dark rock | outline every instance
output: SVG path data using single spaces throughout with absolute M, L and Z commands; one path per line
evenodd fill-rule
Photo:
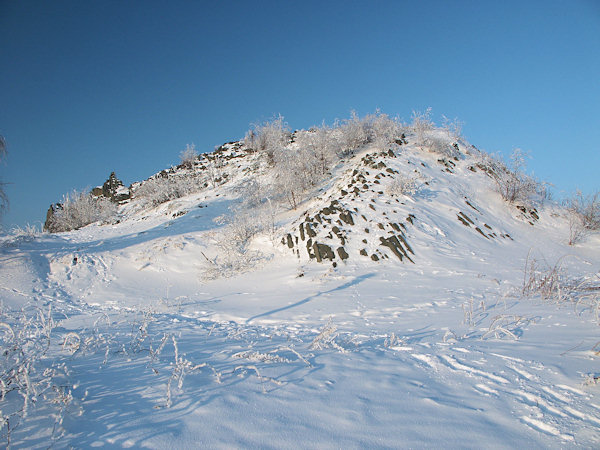
M 349 211 L 342 211 L 344 212 L 340 212 L 339 217 L 341 220 L 349 225 L 354 225 L 354 223 L 351 212 Z
M 109 198 L 112 202 L 118 203 L 127 200 L 131 198 L 131 193 L 129 189 L 125 188 L 121 180 L 116 177 L 115 172 L 112 172 L 107 180 L 102 187 L 102 196 Z
M 328 245 L 315 242 L 313 245 L 313 249 L 317 262 L 321 262 L 325 259 L 332 260 L 332 261 L 336 258 L 332 250 Z
M 349 256 L 344 247 L 339 247 L 337 250 L 337 252 L 341 260 L 344 260 L 348 259 Z
M 46 231 L 51 232 L 56 232 L 61 231 L 57 227 L 54 217 L 55 213 L 63 209 L 62 204 L 58 203 L 54 203 L 56 204 L 51 204 L 47 212 L 46 219 L 43 228 Z
M 489 239 L 489 237 L 484 233 L 483 232 L 479 227 L 477 227 L 474 229 L 487 239 Z
M 408 243 L 403 235 L 399 235 L 398 238 L 403 243 L 405 248 L 412 254 L 414 255 L 415 254 L 411 247 Z

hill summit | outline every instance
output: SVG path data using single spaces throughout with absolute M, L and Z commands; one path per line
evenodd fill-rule
M 597 358 L 600 299 L 600 245 L 597 198 L 577 198 L 566 207 L 552 201 L 543 184 L 525 172 L 523 153 L 516 151 L 508 163 L 478 149 L 463 139 L 457 122 L 436 128 L 427 111 L 406 125 L 381 113 L 293 132 L 280 116 L 253 127 L 243 139 L 200 154 L 190 145 L 181 153 L 181 163 L 125 188 L 113 172 L 106 183 L 90 192 L 74 192 L 49 211 L 48 234 L 24 230 L 0 237 L 0 285 L 3 305 L 0 323 L 0 439 L 21 447 L 60 446 L 93 447 L 102 445 L 157 448 L 222 447 L 463 447 L 467 441 L 474 447 L 598 447 L 600 417 Z

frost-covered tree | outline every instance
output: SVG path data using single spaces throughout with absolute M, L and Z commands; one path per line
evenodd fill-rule
M 303 158 L 303 152 L 291 149 L 284 152 L 278 152 L 275 164 L 277 171 L 275 177 L 274 188 L 278 197 L 283 197 L 292 209 L 296 209 L 298 205 L 302 200 L 302 195 L 305 191 L 310 183 L 311 178 L 307 171 L 305 158 Z
M 388 116 L 377 111 L 370 119 L 371 125 L 371 131 L 373 136 L 373 140 L 378 147 L 384 149 L 395 142 L 402 135 L 403 127 L 397 119 L 392 119 Z
M 319 127 L 314 127 L 307 131 L 298 132 L 295 141 L 297 146 L 304 154 L 306 158 L 312 160 L 311 164 L 320 175 L 324 175 L 328 173 L 337 159 L 336 153 L 338 148 L 338 142 L 333 134 L 332 129 L 324 124 Z
M 181 165 L 186 168 L 191 168 L 196 160 L 198 156 L 198 152 L 197 152 L 194 144 L 187 144 L 185 149 L 180 153 L 179 158 L 180 156 Z
M 371 125 L 368 118 L 360 119 L 355 111 L 352 111 L 350 119 L 347 119 L 338 124 L 337 129 L 337 133 L 340 150 L 340 156 L 343 157 L 353 154 L 355 150 L 372 141 Z

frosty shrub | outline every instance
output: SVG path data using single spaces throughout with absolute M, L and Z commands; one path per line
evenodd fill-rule
M 600 192 L 586 196 L 578 190 L 571 198 L 566 201 L 566 205 L 568 213 L 569 227 L 570 234 L 569 237 L 569 245 L 573 245 L 580 241 L 591 231 L 595 231 L 600 230 Z
M 396 141 L 403 134 L 403 126 L 398 119 L 392 119 L 385 114 L 383 114 L 378 111 L 371 117 L 371 130 L 374 142 L 379 148 L 384 149 Z
M 531 204 L 537 198 L 545 196 L 545 190 L 543 185 L 534 178 L 524 172 L 525 164 L 526 153 L 517 148 L 513 152 L 510 158 L 510 164 L 506 165 L 501 161 L 488 158 L 488 168 L 491 169 L 498 191 L 504 200 L 510 203 L 520 203 L 526 206 Z
M 416 145 L 420 146 L 424 146 L 426 141 L 427 133 L 435 128 L 433 122 L 431 118 L 431 108 L 427 108 L 425 112 L 415 111 L 412 112 L 412 122 L 410 126 L 410 130 L 414 133 L 415 137 Z
M 544 261 L 540 261 L 528 254 L 525 265 L 522 294 L 527 297 L 538 295 L 545 300 L 554 299 L 558 301 L 563 301 L 570 292 L 565 272 L 562 266 L 562 258 L 557 261 L 553 266 Z
M 51 438 L 53 442 L 60 437 L 61 426 L 68 406 L 72 402 L 71 387 L 68 381 L 68 371 L 64 364 L 51 360 L 47 356 L 57 324 L 53 321 L 51 309 L 45 311 L 35 308 L 16 312 L 0 311 L 0 403 L 2 407 L 0 414 L 0 433 L 10 448 L 13 432 L 27 420 L 28 414 L 33 408 L 45 408 L 55 420 Z
M 290 141 L 291 134 L 288 125 L 284 121 L 283 116 L 279 115 L 271 120 L 259 125 L 253 125 L 251 129 L 247 133 L 244 139 L 244 144 L 248 147 L 266 155 L 269 164 L 273 164 L 275 159 L 275 155 L 279 150 L 287 145 Z
M 17 246 L 23 243 L 33 241 L 41 235 L 41 231 L 34 225 L 27 224 L 23 227 L 17 226 L 11 229 L 10 231 L 2 241 L 1 244 L 2 246 L 13 247 Z
M 453 142 L 450 138 L 443 134 L 434 131 L 430 131 L 425 133 L 425 137 L 422 145 L 428 147 L 430 152 L 436 153 L 444 156 L 451 157 L 457 157 L 459 153 Z
M 211 155 L 205 155 L 208 161 L 206 169 L 212 187 L 215 187 L 222 181 L 225 167 L 225 162 L 222 156 L 215 153 Z
M 137 199 L 139 199 L 144 206 L 156 206 L 165 202 L 191 194 L 200 190 L 203 185 L 202 180 L 195 175 L 172 175 L 170 176 L 159 176 L 147 180 L 134 189 L 133 196 Z
M 575 195 L 568 201 L 569 207 L 580 216 L 584 228 L 588 230 L 600 230 L 600 191 L 586 197 L 581 191 L 577 191 Z
M 90 194 L 83 191 L 75 191 L 64 196 L 63 200 L 46 225 L 49 232 L 61 232 L 79 229 L 89 224 L 100 221 L 107 221 L 114 217 L 117 211 L 117 206 L 107 198 L 103 197 L 95 197 Z
M 363 119 L 359 118 L 355 111 L 352 110 L 350 119 L 346 119 L 337 125 L 337 138 L 339 145 L 339 156 L 344 157 L 353 154 L 356 149 L 372 141 L 373 137 L 371 130 L 370 118 L 368 116 Z
M 428 148 L 430 152 L 437 153 L 449 157 L 454 157 L 458 156 L 459 152 L 455 145 L 457 140 L 461 139 L 461 123 L 455 118 L 452 122 L 444 116 L 444 126 L 440 129 L 436 129 L 435 125 L 431 118 L 431 108 L 428 108 L 425 112 L 413 111 L 412 116 L 412 122 L 409 128 L 414 135 L 416 145 L 422 149 Z
M 187 168 L 191 168 L 198 157 L 198 154 L 195 148 L 195 144 L 187 144 L 185 149 L 180 153 L 179 158 L 180 156 L 181 166 Z
M 240 198 L 244 207 L 249 209 L 259 207 L 265 202 L 269 200 L 270 194 L 269 186 L 263 183 L 261 183 L 259 179 L 250 179 L 241 189 L 241 194 Z
M 463 123 L 458 118 L 450 119 L 443 115 L 442 117 L 443 123 L 442 127 L 450 139 L 455 142 L 462 140 L 462 131 Z
M 417 192 L 418 188 L 418 177 L 410 177 L 403 174 L 396 174 L 392 181 L 387 185 L 386 189 L 386 193 L 391 196 L 396 197 L 404 195 L 413 195 Z
M 276 234 L 274 217 L 275 213 L 271 202 L 268 198 L 253 206 L 244 201 L 232 208 L 231 213 L 217 217 L 214 221 L 224 226 L 219 230 L 211 235 L 217 249 L 216 255 L 211 258 L 203 254 L 205 260 L 203 278 L 208 279 L 226 278 L 250 270 L 266 258 L 261 252 L 250 250 L 252 239 L 259 235 L 266 235 L 274 239 Z

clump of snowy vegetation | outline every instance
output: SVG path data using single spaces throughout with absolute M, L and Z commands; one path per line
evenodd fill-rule
M 181 166 L 187 168 L 192 168 L 194 163 L 198 157 L 198 153 L 196 149 L 194 144 L 188 144 L 185 149 L 181 152 L 179 156 L 180 156 Z
M 62 201 L 56 208 L 50 219 L 46 225 L 47 230 L 51 232 L 61 232 L 79 229 L 94 222 L 103 221 L 110 221 L 115 215 L 117 211 L 117 205 L 104 197 L 96 197 L 84 191 L 74 191 L 65 195 Z
M 261 125 L 255 126 L 248 132 L 244 141 L 246 146 L 264 155 L 273 171 L 273 180 L 271 194 L 273 200 L 285 202 L 290 208 L 295 209 L 304 199 L 305 194 L 327 178 L 333 168 L 344 158 L 351 156 L 362 147 L 371 144 L 384 149 L 402 137 L 403 125 L 396 119 L 391 119 L 386 115 L 378 112 L 361 118 L 353 111 L 349 119 L 337 121 L 332 128 L 325 125 L 291 133 L 289 127 L 281 115 Z
M 386 186 L 386 193 L 391 196 L 394 197 L 405 195 L 414 195 L 417 191 L 419 187 L 419 182 L 420 178 L 417 176 L 408 176 L 404 174 L 396 174 L 392 181 Z
M 565 205 L 567 209 L 568 213 L 570 235 L 569 238 L 569 245 L 573 245 L 581 241 L 585 236 L 591 232 L 600 230 L 600 191 L 587 196 L 578 190 L 573 196 L 565 201 Z
M 57 325 L 53 318 L 51 307 L 46 311 L 35 308 L 13 312 L 6 310 L 0 311 L 0 392 L 0 429 L 8 447 L 10 447 L 12 434 L 26 419 L 30 411 L 40 405 L 44 407 L 49 418 L 54 420 L 50 441 L 60 438 L 60 428 L 67 409 L 73 400 L 67 365 L 48 355 L 55 336 L 54 332 Z
M 204 186 L 205 182 L 203 178 L 192 175 L 170 174 L 160 174 L 148 180 L 147 180 L 134 188 L 133 193 L 133 197 L 144 207 L 153 207 L 171 200 L 177 199 L 196 192 Z

